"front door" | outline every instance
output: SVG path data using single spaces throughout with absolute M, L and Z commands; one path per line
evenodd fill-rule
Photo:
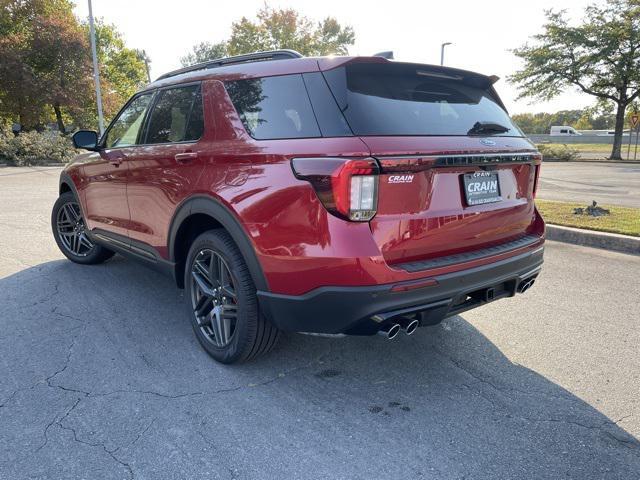
M 85 203 L 85 212 L 88 227 L 92 230 L 97 229 L 117 234 L 125 238 L 128 236 L 131 220 L 126 192 L 129 173 L 129 161 L 137 156 L 139 150 L 138 141 L 141 127 L 152 97 L 152 93 L 145 93 L 133 98 L 123 109 L 107 131 L 102 143 L 104 148 L 95 154 L 93 159 L 83 166 L 86 185 L 84 189 Z

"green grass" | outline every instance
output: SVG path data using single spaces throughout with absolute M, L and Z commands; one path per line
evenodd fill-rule
M 610 154 L 612 149 L 612 144 L 581 144 L 579 143 L 575 144 L 569 143 L 565 144 L 559 143 L 545 143 L 541 145 L 552 147 L 561 147 L 565 145 L 570 148 L 577 150 L 579 152 L 599 153 Z M 633 153 L 633 144 L 632 146 L 632 155 Z M 624 152 L 626 155 L 626 148 Z
M 547 223 L 578 228 L 635 236 L 640 236 L 640 209 L 636 208 L 623 207 L 603 205 L 598 205 L 604 208 L 610 210 L 611 214 L 607 216 L 597 217 L 593 217 L 585 215 L 574 215 L 573 209 L 579 207 L 586 207 L 588 204 L 584 204 L 569 202 L 561 202 L 542 200 L 536 200 L 536 204 L 543 217 Z

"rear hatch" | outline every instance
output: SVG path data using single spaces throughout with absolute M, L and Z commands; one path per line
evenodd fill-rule
M 387 262 L 395 264 L 478 250 L 504 244 L 531 234 L 535 223 L 534 195 L 541 158 L 535 148 L 510 119 L 492 85 L 495 79 L 466 71 L 414 64 L 385 62 L 377 63 L 356 62 L 323 72 L 330 88 L 352 131 L 364 141 L 380 164 L 377 213 L 370 223 L 372 233 Z

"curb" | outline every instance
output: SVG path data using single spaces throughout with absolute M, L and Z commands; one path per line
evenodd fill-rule
M 640 237 L 635 237 L 605 232 L 601 232 L 547 224 L 546 229 L 546 239 L 567 243 L 598 248 L 625 253 L 640 254 Z

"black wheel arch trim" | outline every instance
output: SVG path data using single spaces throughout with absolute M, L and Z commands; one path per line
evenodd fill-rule
M 213 197 L 206 195 L 195 195 L 184 200 L 177 208 L 170 225 L 168 239 L 169 260 L 177 265 L 175 248 L 177 235 L 182 224 L 191 214 L 206 214 L 221 224 L 223 228 L 227 231 L 237 245 L 247 264 L 248 268 L 257 290 L 264 291 L 269 291 L 268 284 L 248 233 L 234 213 L 227 207 Z M 179 283 L 178 274 L 175 278 Z
M 70 175 L 66 171 L 62 171 L 60 175 L 59 182 L 59 194 L 63 194 L 62 189 L 63 185 L 67 185 L 76 197 L 81 204 L 80 199 L 75 183 Z
M 59 183 L 59 190 L 58 188 L 59 195 L 62 195 L 62 189 L 63 185 L 67 185 L 77 200 L 83 217 L 86 222 L 86 216 L 84 211 L 84 207 L 82 199 L 72 178 L 67 172 L 63 170 L 60 174 Z

